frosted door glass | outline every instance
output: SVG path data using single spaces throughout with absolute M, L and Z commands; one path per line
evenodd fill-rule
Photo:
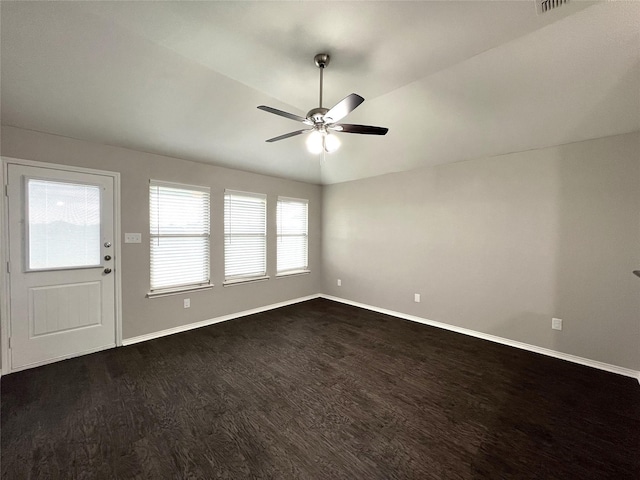
M 100 188 L 96 186 L 29 179 L 27 183 L 28 213 L 28 269 L 47 269 L 71 267 L 95 266 L 100 264 Z

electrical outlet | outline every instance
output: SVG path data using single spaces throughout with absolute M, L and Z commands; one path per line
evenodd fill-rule
M 552 329 L 557 330 L 562 330 L 562 319 L 556 318 L 552 318 Z
M 141 233 L 125 233 L 124 236 L 124 242 L 127 243 L 141 243 Z
M 342 283 L 341 284 L 341 279 L 337 279 L 337 286 L 338 286 L 340 287 Z
M 183 302 L 185 310 L 187 308 L 190 308 L 190 298 L 185 298 Z
M 414 302 L 419 303 L 420 303 L 421 299 L 421 295 L 419 293 L 415 293 L 414 296 Z

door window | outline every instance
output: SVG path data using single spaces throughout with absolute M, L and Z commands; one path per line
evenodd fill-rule
M 100 188 L 94 185 L 78 184 L 27 178 L 27 211 L 28 227 L 27 270 L 44 270 L 49 269 L 87 267 L 100 265 Z

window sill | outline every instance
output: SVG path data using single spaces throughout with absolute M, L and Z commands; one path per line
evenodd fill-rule
M 311 271 L 307 269 L 303 270 L 295 270 L 286 272 L 278 273 L 275 278 L 281 278 L 299 275 L 305 275 L 311 273 Z
M 269 279 L 271 277 L 267 276 L 259 276 L 261 277 L 242 278 L 227 280 L 223 282 L 223 286 L 225 287 L 232 286 L 249 283 L 264 281 Z
M 215 286 L 212 284 L 207 284 L 209 285 L 191 286 L 170 289 L 160 290 L 148 292 L 146 296 L 148 298 L 154 298 L 181 294 L 195 291 L 210 290 Z

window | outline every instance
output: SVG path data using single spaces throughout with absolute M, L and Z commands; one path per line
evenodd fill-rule
M 266 195 L 226 190 L 224 197 L 224 245 L 225 267 L 225 282 L 229 283 L 266 278 Z
M 27 183 L 28 270 L 65 268 L 100 265 L 100 204 L 101 196 L 99 187 L 95 185 L 68 183 L 28 178 Z
M 210 194 L 208 188 L 170 183 L 151 180 L 150 185 L 150 235 L 151 257 L 151 291 L 174 289 L 185 289 L 191 287 L 210 285 Z
M 279 197 L 277 205 L 277 274 L 288 274 L 299 273 L 308 271 L 308 200 Z

